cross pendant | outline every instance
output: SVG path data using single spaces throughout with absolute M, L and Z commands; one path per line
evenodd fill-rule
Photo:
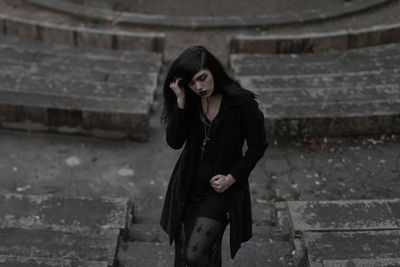
M 203 159 L 203 155 L 205 150 L 205 145 L 206 147 L 207 141 L 210 139 L 207 137 L 206 136 L 203 140 L 201 150 L 202 150 L 201 155 L 201 161 Z

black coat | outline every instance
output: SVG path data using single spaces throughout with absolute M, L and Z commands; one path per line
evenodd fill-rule
M 214 175 L 221 174 L 225 175 L 230 174 L 237 180 L 229 189 L 222 193 L 229 212 L 230 222 L 230 237 L 231 257 L 235 256 L 242 243 L 250 239 L 252 235 L 252 220 L 250 196 L 248 177 L 258 161 L 263 155 L 267 146 L 263 112 L 259 110 L 257 102 L 250 95 L 236 96 L 223 95 L 220 110 L 222 118 L 217 130 L 214 167 Z M 199 142 L 197 136 L 198 118 L 190 118 L 187 111 L 177 108 L 175 110 L 176 119 L 167 125 L 166 134 L 167 143 L 174 149 L 179 149 L 185 144 L 184 148 L 176 164 L 171 176 L 166 195 L 161 218 L 161 226 L 168 234 L 172 245 L 173 240 L 177 242 L 181 233 L 181 221 L 190 187 L 191 179 L 194 175 L 199 146 Z M 247 144 L 247 149 L 243 156 L 243 147 L 245 139 Z

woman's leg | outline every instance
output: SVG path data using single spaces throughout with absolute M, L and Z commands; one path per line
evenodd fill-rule
M 188 229 L 186 229 L 188 239 L 186 243 L 186 259 L 188 267 L 211 267 L 216 266 L 215 263 L 211 262 L 211 250 L 213 246 L 217 243 L 222 236 L 224 232 L 226 225 L 216 220 L 204 217 L 197 217 L 191 225 L 187 225 Z

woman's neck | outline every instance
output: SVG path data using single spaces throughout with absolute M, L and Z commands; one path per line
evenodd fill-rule
M 202 107 L 203 111 L 206 116 L 210 121 L 214 119 L 218 113 L 220 106 L 222 98 L 222 95 L 220 94 L 215 94 L 217 95 L 213 95 L 207 98 L 203 98 L 201 99 Z

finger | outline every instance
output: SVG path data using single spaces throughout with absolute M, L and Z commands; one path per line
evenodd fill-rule
M 219 180 L 222 176 L 223 175 L 219 174 L 214 176 L 211 178 L 211 181 L 215 181 Z

